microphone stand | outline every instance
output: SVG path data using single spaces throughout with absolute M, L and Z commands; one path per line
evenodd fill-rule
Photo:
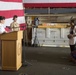
M 27 29 L 26 32 L 26 33 L 25 32 L 25 29 L 24 31 L 23 38 L 24 38 L 23 45 L 23 50 L 22 48 L 23 52 L 22 54 L 23 54 L 22 66 L 32 66 L 32 64 L 27 61 L 26 62 L 25 52 L 26 54 L 25 49 L 26 49 L 25 44 L 25 35 L 24 34 L 25 34 L 27 33 Z

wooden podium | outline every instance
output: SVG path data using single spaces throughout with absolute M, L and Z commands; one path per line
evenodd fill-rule
M 1 56 L 2 60 L 1 58 L 2 62 L 2 67 L 1 65 L 3 71 L 4 70 L 17 70 L 21 67 L 22 63 L 22 41 L 23 35 L 23 31 L 16 31 L 14 32 L 3 34 L 0 35 L 1 44 L 1 48 L 2 58 Z

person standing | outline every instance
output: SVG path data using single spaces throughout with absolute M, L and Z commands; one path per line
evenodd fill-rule
M 4 27 L 3 24 L 4 26 L 5 21 L 5 17 L 4 16 L 0 16 L 0 35 L 4 33 L 8 33 L 7 32 Z M 2 52 L 1 49 L 2 51 L 1 46 L 1 39 L 0 42 L 0 68 L 1 70 L 2 62 Z
M 3 25 L 5 22 L 5 17 L 4 16 L 0 16 L 0 34 L 4 33 L 8 33 L 7 32 L 4 27 Z
M 16 15 L 13 16 L 13 21 L 10 25 L 11 30 L 14 31 L 19 31 L 20 29 L 19 24 L 17 22 L 18 16 Z
M 76 41 L 76 27 L 74 23 L 74 20 L 71 20 L 70 27 L 69 36 L 68 34 L 70 48 L 71 52 L 71 57 L 74 62 L 74 56 L 73 55 L 75 51 L 76 47 L 75 49 Z

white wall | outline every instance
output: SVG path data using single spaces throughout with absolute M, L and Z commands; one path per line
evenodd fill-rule
M 37 41 L 35 43 L 41 46 L 51 46 L 62 47 L 60 46 L 64 47 L 69 46 L 69 42 L 67 36 L 69 33 L 69 29 L 67 28 L 60 28 L 62 29 L 56 28 L 49 28 L 48 32 L 47 29 L 45 29 L 37 28 L 37 39 L 35 40 L 35 32 L 36 31 L 32 30 L 32 44 L 34 44 L 34 40 Z

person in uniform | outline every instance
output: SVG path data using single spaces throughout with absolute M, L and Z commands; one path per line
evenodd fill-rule
M 16 15 L 13 16 L 13 21 L 10 25 L 11 30 L 14 31 L 19 31 L 20 30 L 19 23 L 18 25 L 17 20 L 18 16 Z

